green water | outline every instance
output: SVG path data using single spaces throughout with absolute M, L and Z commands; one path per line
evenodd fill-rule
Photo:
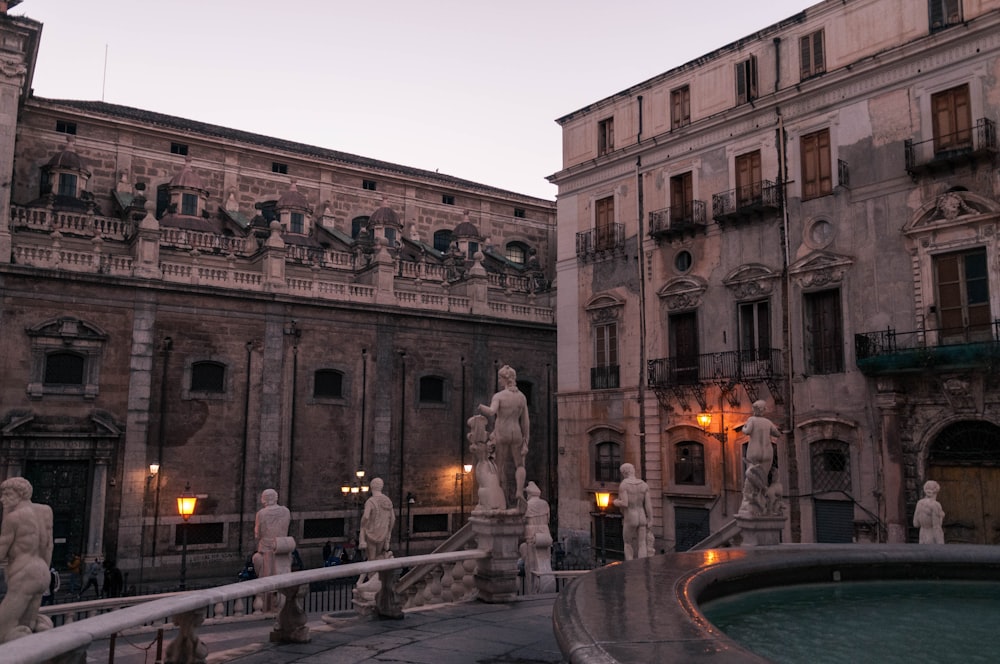
M 875 663 L 888 664 L 1000 662 L 1000 583 L 955 581 L 884 581 L 870 582 L 812 584 L 754 591 L 718 599 L 700 607 L 710 621 L 744 647 L 775 662 L 791 664 Z

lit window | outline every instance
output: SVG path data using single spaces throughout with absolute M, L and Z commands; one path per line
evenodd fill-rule
M 524 264 L 526 259 L 526 250 L 523 244 L 512 242 L 507 245 L 506 250 L 506 257 L 508 261 L 518 264 Z

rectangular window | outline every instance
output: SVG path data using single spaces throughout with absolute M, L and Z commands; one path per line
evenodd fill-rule
M 942 343 L 959 343 L 992 339 L 989 293 L 989 275 L 986 248 L 978 248 L 971 251 L 941 255 L 934 258 L 935 277 L 937 282 L 938 298 L 937 306 Z
M 448 514 L 427 514 L 425 515 L 412 515 L 413 534 L 440 533 L 448 532 Z
M 800 78 L 803 80 L 825 72 L 824 39 L 824 30 L 819 30 L 800 38 Z
M 614 201 L 614 197 L 606 197 L 596 201 L 595 219 L 596 225 L 596 249 L 601 250 L 611 249 L 615 246 Z
M 671 92 L 671 128 L 676 129 L 687 125 L 691 123 L 690 110 L 690 88 L 686 85 Z
M 741 354 L 741 361 L 745 363 L 769 359 L 771 346 L 769 303 L 766 299 L 762 301 L 743 303 L 739 304 L 739 324 L 740 328 L 739 347 Z
M 964 85 L 934 94 L 931 98 L 933 131 L 935 152 L 940 152 L 971 147 L 972 135 L 971 131 L 972 127 L 969 91 L 968 85 Z
M 340 538 L 344 537 L 345 533 L 345 522 L 344 518 L 313 518 L 313 519 L 303 519 L 303 539 Z
M 598 156 L 611 152 L 614 148 L 614 121 L 612 117 L 598 122 Z
M 172 142 L 170 148 L 171 154 L 175 154 L 184 156 L 188 155 L 188 146 L 185 144 L 174 142 Z
M 704 447 L 696 442 L 687 441 L 675 445 L 674 479 L 676 484 L 683 485 L 705 485 Z
M 930 0 L 928 5 L 930 28 L 931 31 L 939 30 L 962 22 L 961 0 Z
M 760 199 L 762 195 L 762 172 L 760 151 L 753 152 L 738 156 L 735 160 L 736 192 L 737 205 L 741 207 Z
M 198 212 L 198 199 L 197 195 L 189 193 L 183 193 L 181 203 L 181 214 L 186 215 L 195 216 Z
M 58 179 L 58 195 L 62 196 L 73 197 L 77 197 L 77 176 L 72 174 L 60 173 Z
M 516 218 L 525 218 L 526 216 L 526 212 L 524 208 L 514 208 L 513 216 Z
M 749 102 L 758 97 L 757 72 L 757 63 L 756 56 L 750 56 L 749 58 L 735 65 L 736 87 L 736 91 L 737 105 L 741 105 Z
M 272 162 L 272 172 L 280 174 L 288 174 L 288 168 L 287 164 L 282 163 L 278 162 Z
M 594 365 L 598 367 L 618 366 L 617 349 L 617 323 L 610 323 L 595 326 L 595 346 Z
M 843 326 L 839 288 L 804 294 L 805 351 L 807 370 L 809 374 L 828 374 L 844 372 Z
M 601 442 L 596 447 L 595 474 L 595 480 L 598 482 L 620 482 L 621 478 L 620 474 L 621 458 L 620 444 L 613 442 Z
M 343 373 L 335 370 L 317 370 L 314 375 L 314 386 L 313 397 L 342 398 L 343 394 Z
M 420 378 L 418 399 L 420 403 L 444 403 L 444 392 L 445 386 L 444 379 L 436 376 L 425 376 Z
M 60 133 L 63 133 L 73 135 L 77 134 L 77 126 L 75 122 L 71 122 L 59 120 L 57 120 L 55 130 Z
M 455 198 L 453 195 L 443 194 L 442 197 L 442 203 L 448 205 L 455 205 Z
M 696 384 L 699 379 L 699 347 L 697 317 L 696 312 L 693 311 L 670 315 L 668 320 L 669 346 L 670 357 L 673 359 L 676 383 L 684 384 Z
M 290 215 L 290 232 L 300 234 L 304 233 L 304 217 L 303 213 L 297 212 L 292 212 Z
M 691 172 L 670 177 L 670 218 L 671 224 L 682 222 L 693 222 L 693 211 L 692 207 L 693 197 L 693 176 Z
M 373 180 L 364 179 L 362 183 L 363 189 L 371 191 L 376 191 L 377 185 L 375 181 Z
M 801 137 L 802 185 L 802 199 L 805 200 L 822 196 L 832 193 L 832 163 L 829 130 L 825 129 Z
M 184 522 L 176 525 L 174 541 L 175 546 L 183 546 L 186 531 L 187 545 L 212 544 L 220 544 L 224 543 L 224 526 L 223 522 L 205 523 Z

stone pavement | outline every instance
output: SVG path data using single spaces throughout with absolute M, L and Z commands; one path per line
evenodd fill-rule
M 369 620 L 348 612 L 333 614 L 322 620 L 319 614 L 310 615 L 311 642 L 307 644 L 273 644 L 268 642 L 270 621 L 238 623 L 199 630 L 199 635 L 209 648 L 208 663 L 265 664 L 555 664 L 563 662 L 552 628 L 552 611 L 556 593 L 523 599 L 507 604 L 463 603 L 407 612 L 402 620 Z M 155 661 L 152 653 L 129 652 L 129 646 L 120 639 L 116 648 L 115 664 Z M 88 662 L 108 662 L 107 641 L 93 644 L 88 653 Z M 147 638 L 127 637 L 133 643 Z M 166 641 L 176 632 L 167 632 Z

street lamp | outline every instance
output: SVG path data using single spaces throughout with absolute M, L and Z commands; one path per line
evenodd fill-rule
M 464 463 L 462 467 L 462 472 L 456 474 L 456 479 L 459 483 L 460 487 L 460 509 L 461 521 L 460 526 L 465 524 L 465 503 L 464 484 L 465 476 L 472 471 L 472 464 Z
M 151 482 L 158 475 L 160 463 L 150 463 L 148 467 L 149 473 L 147 476 L 143 498 L 140 525 L 140 540 L 138 586 L 139 592 L 142 595 L 146 530 L 145 525 L 146 501 Z
M 600 525 L 600 534 L 599 536 L 601 565 L 606 565 L 605 534 L 606 527 L 605 522 L 605 517 L 607 509 L 611 501 L 611 493 L 606 491 L 595 491 L 595 502 L 598 509 L 598 513 Z
M 180 577 L 180 590 L 186 590 L 186 562 L 188 531 L 188 520 L 195 510 L 197 498 L 190 490 L 189 482 L 185 487 L 185 491 L 177 499 L 177 506 L 178 514 L 183 518 L 182 549 L 182 553 Z
M 358 525 L 357 530 L 360 531 L 361 513 L 363 499 L 368 493 L 370 489 L 369 485 L 364 482 L 365 474 L 365 470 L 359 468 L 355 471 L 353 479 L 342 484 L 341 487 L 342 494 L 345 500 L 352 500 L 357 511 Z
M 415 496 L 412 492 L 408 492 L 406 496 L 406 504 L 407 508 L 406 515 L 406 538 L 405 555 L 409 557 L 410 549 L 410 523 L 411 507 L 415 504 L 416 500 Z

